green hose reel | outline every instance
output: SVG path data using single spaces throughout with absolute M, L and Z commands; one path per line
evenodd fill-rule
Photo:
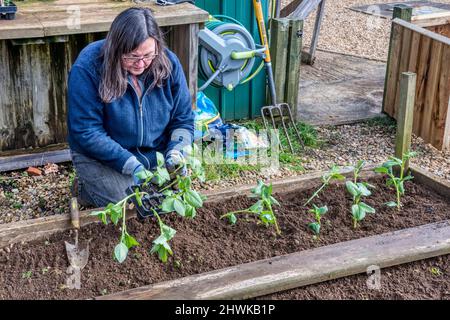
M 217 87 L 224 87 L 231 91 L 238 85 L 248 82 L 252 79 L 260 72 L 264 65 L 263 60 L 256 70 L 252 72 L 255 62 L 258 57 L 263 58 L 265 49 L 263 46 L 256 44 L 252 36 L 240 22 L 230 17 L 219 15 L 212 17 L 211 15 L 209 21 L 204 25 L 207 27 L 199 32 L 199 75 L 206 81 L 198 91 L 202 91 L 210 84 Z M 219 18 L 229 20 L 232 22 L 226 22 L 216 19 Z

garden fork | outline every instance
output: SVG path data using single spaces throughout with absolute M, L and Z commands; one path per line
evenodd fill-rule
M 274 111 L 278 111 L 278 114 L 281 119 L 282 126 L 288 142 L 291 152 L 294 153 L 288 130 L 285 121 L 285 117 L 287 116 L 289 121 L 289 125 L 293 126 L 302 147 L 303 149 L 304 144 L 302 139 L 295 124 L 290 107 L 287 103 L 283 103 L 277 104 L 277 100 L 271 60 L 263 14 L 260 0 L 253 0 L 255 15 L 257 20 L 258 28 L 262 44 L 265 46 L 266 50 L 264 54 L 264 61 L 271 97 L 272 105 L 261 107 L 261 114 L 266 131 L 269 131 L 268 122 L 265 115 L 270 116 L 273 128 L 277 129 L 275 120 Z M 280 144 L 280 149 L 283 150 L 281 143 Z

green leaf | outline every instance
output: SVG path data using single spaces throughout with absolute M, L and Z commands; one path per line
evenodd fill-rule
M 140 196 L 139 188 L 135 188 L 135 197 L 138 203 L 138 205 L 142 207 L 143 206 L 142 201 L 141 194 Z
M 249 211 L 256 213 L 259 213 L 264 209 L 263 202 L 262 200 L 259 200 L 249 208 Z
M 270 224 L 274 224 L 275 222 L 275 218 L 274 220 L 273 213 L 270 211 L 262 211 L 260 215 L 259 216 L 260 220 L 266 225 Z
M 228 217 L 230 224 L 234 225 L 237 221 L 237 216 L 236 218 L 235 214 L 231 214 L 229 215 L 228 216 Z
M 127 247 L 129 249 L 135 246 L 138 246 L 139 244 L 136 239 L 127 233 L 125 233 L 123 241 L 122 241 Z
M 352 216 L 356 219 L 354 220 L 360 221 L 365 218 L 365 214 L 364 210 L 361 210 L 360 206 L 356 204 L 352 205 Z
M 359 193 L 359 190 L 357 185 L 351 181 L 346 181 L 346 187 L 349 193 L 354 196 L 356 197 Z
M 258 182 L 258 185 L 253 189 L 250 191 L 254 194 L 260 196 L 262 192 L 262 187 L 263 189 L 264 184 L 260 179 Z
M 378 173 L 388 174 L 389 171 L 387 167 L 378 167 L 373 170 Z
M 191 205 L 196 208 L 199 208 L 203 206 L 203 201 L 201 197 L 196 190 L 188 190 L 185 195 L 185 200 Z
M 321 216 L 325 214 L 325 213 L 329 211 L 328 210 L 327 206 L 323 206 L 319 208 L 318 207 L 317 213 Z
M 166 225 L 163 225 L 161 228 L 162 235 L 166 240 L 167 241 L 171 240 L 175 235 L 176 234 L 176 230 Z
M 366 184 L 361 183 L 357 183 L 357 187 L 359 191 L 360 194 L 364 196 L 370 196 L 371 194 L 370 190 L 368 190 L 366 186 L 364 185 Z
M 174 199 L 173 206 L 175 210 L 179 215 L 184 217 L 186 212 L 186 208 L 184 203 L 182 201 L 178 199 Z
M 196 215 L 196 208 L 190 205 L 187 205 L 186 213 L 186 217 L 194 218 Z
M 279 202 L 272 196 L 269 197 L 271 204 L 274 204 L 278 206 L 281 206 Z
M 128 253 L 128 249 L 126 245 L 125 244 L 121 242 L 115 247 L 114 251 L 114 255 L 116 259 L 119 263 L 122 263 L 126 258 Z
M 139 171 L 134 175 L 141 180 L 145 180 L 146 181 L 152 178 L 153 177 L 153 173 L 152 172 L 145 169 L 140 171 Z
M 114 205 L 109 208 L 110 216 L 111 221 L 115 224 L 113 225 L 117 225 L 117 224 L 119 220 L 122 216 L 123 213 L 122 208 L 122 207 L 118 205 Z
M 174 204 L 174 200 L 176 199 L 172 197 L 168 197 L 164 199 L 162 203 L 161 208 L 163 212 L 171 212 L 175 211 Z
M 393 201 L 389 201 L 391 202 L 386 202 L 385 205 L 389 207 L 397 207 L 397 203 Z
M 405 177 L 404 176 L 403 181 L 406 181 L 414 179 L 414 177 L 410 175 L 409 175 Z
M 360 202 L 359 204 L 360 210 L 362 210 L 368 213 L 375 213 L 375 209 L 368 205 L 363 202 Z
M 156 152 L 157 164 L 158 167 L 160 167 L 164 166 L 165 162 L 165 159 L 162 153 L 158 152 Z
M 313 234 L 319 235 L 321 226 L 319 223 L 315 222 L 308 224 L 309 229 L 310 229 L 315 233 Z
M 157 167 L 157 174 L 160 178 L 161 179 L 160 182 L 162 184 L 158 185 L 160 186 L 165 183 L 169 181 L 170 181 L 170 176 L 166 168 Z

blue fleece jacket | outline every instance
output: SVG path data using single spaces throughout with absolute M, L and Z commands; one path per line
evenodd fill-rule
M 100 40 L 92 43 L 82 50 L 70 71 L 68 82 L 68 141 L 71 149 L 99 161 L 121 173 L 131 175 L 136 166 L 143 164 L 148 170 L 156 167 L 156 151 L 165 154 L 184 145 L 192 143 L 194 127 L 194 116 L 191 105 L 191 100 L 185 77 L 180 62 L 174 53 L 167 49 L 167 54 L 172 64 L 172 72 L 170 77 L 165 81 L 163 86 L 147 90 L 149 83 L 144 85 L 143 95 L 140 102 L 137 94 L 130 81 L 124 96 L 110 103 L 102 103 L 98 93 L 102 61 L 99 57 L 104 40 Z

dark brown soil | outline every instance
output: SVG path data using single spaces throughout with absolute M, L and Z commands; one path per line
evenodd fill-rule
M 224 213 L 245 208 L 253 204 L 255 200 L 244 197 L 237 197 L 222 203 L 207 204 L 194 220 L 186 220 L 174 214 L 163 216 L 165 223 L 178 231 L 171 243 L 174 254 L 165 265 L 156 256 L 149 253 L 152 241 L 160 233 L 154 220 L 147 220 L 143 224 L 132 218 L 128 223 L 128 230 L 142 245 L 132 249 L 127 260 L 122 265 L 112 259 L 113 249 L 119 238 L 119 230 L 112 225 L 92 224 L 81 231 L 81 239 L 92 238 L 89 263 L 82 272 L 82 290 L 72 290 L 65 288 L 67 262 L 64 241 L 74 242 L 70 232 L 59 233 L 47 239 L 23 245 L 15 245 L 7 252 L 0 253 L 0 299 L 68 299 L 92 297 L 244 263 L 321 246 L 434 222 L 450 218 L 450 199 L 445 199 L 412 182 L 406 184 L 407 193 L 403 199 L 404 209 L 400 212 L 382 205 L 394 199 L 394 193 L 386 188 L 382 179 L 376 179 L 371 182 L 376 185 L 373 196 L 364 200 L 376 209 L 376 213 L 367 217 L 358 229 L 353 230 L 349 209 L 352 201 L 342 185 L 329 187 L 316 203 L 317 205 L 328 204 L 329 211 L 324 218 L 320 240 L 315 240 L 306 225 L 314 219 L 301 204 L 312 194 L 313 190 L 275 195 L 283 205 L 276 210 L 282 232 L 282 236 L 276 237 L 273 229 L 256 224 L 253 217 L 241 217 L 235 227 L 217 218 Z M 418 281 L 421 277 L 411 278 L 400 273 L 398 281 L 392 283 L 400 293 L 412 278 L 415 286 L 422 287 L 404 298 L 429 297 L 421 295 L 433 282 Z M 352 277 L 336 281 L 344 281 L 342 285 L 354 297 L 364 297 L 360 290 L 367 292 L 367 288 L 354 285 L 367 278 L 364 274 L 362 278 Z M 448 257 L 444 257 L 445 262 L 440 268 L 444 275 L 438 279 L 446 283 L 436 289 L 441 293 L 430 297 L 443 297 L 449 285 Z M 303 293 L 298 297 L 311 298 L 328 298 L 317 293 L 329 290 L 327 283 L 306 288 L 322 287 L 314 294 Z M 351 297 L 337 294 L 335 298 Z M 338 294 L 344 289 L 336 289 Z

